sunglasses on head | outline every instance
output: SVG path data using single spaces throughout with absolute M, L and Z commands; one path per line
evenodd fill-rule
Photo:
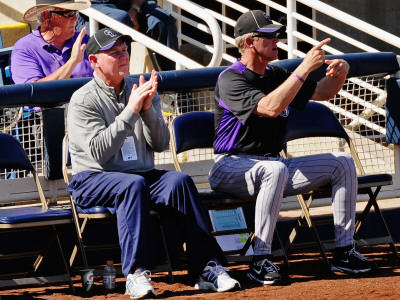
M 276 32 L 272 33 L 259 33 L 253 36 L 254 37 L 270 39 L 279 39 L 281 34 L 280 32 Z
M 73 17 L 77 15 L 77 11 L 72 10 L 58 11 L 53 10 L 53 11 L 49 12 L 52 14 L 56 14 L 69 18 Z

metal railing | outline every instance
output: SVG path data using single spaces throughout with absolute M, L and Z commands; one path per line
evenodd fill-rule
M 317 12 L 345 24 L 354 29 L 378 39 L 388 44 L 400 49 L 400 38 L 392 34 L 318 0 L 288 0 L 286 6 L 271 0 L 253 0 L 266 6 L 265 10 L 268 14 L 273 10 L 281 13 L 286 18 L 287 26 L 287 38 L 278 43 L 278 47 L 287 52 L 287 58 L 305 57 L 305 53 L 299 49 L 298 42 L 304 42 L 313 46 L 319 42 L 316 38 L 318 32 L 327 34 L 340 40 L 344 43 L 366 52 L 378 52 L 379 50 L 359 41 L 354 38 L 326 25 L 316 21 L 315 14 Z M 181 44 L 185 43 L 193 45 L 211 55 L 210 63 L 205 67 L 219 66 L 223 58 L 226 62 L 233 62 L 238 58 L 227 53 L 227 49 L 235 47 L 235 42 L 231 32 L 236 23 L 227 12 L 227 8 L 243 13 L 247 11 L 246 3 L 239 4 L 230 0 L 214 0 L 221 5 L 221 11 L 216 11 L 187 0 L 163 0 L 164 8 L 170 12 L 177 20 L 178 38 Z M 132 37 L 136 41 L 157 53 L 165 56 L 177 63 L 177 69 L 202 67 L 203 65 L 173 50 L 137 31 L 116 21 L 92 8 L 81 11 L 88 16 L 90 21 L 90 32 L 94 32 L 98 27 L 98 23 L 104 24 Z M 194 30 L 183 30 L 183 23 L 212 37 L 212 44 L 208 45 L 202 40 L 197 38 Z M 313 11 L 312 16 L 305 16 L 297 11 L 297 2 L 310 7 Z M 314 30 L 311 36 L 297 30 L 299 22 L 309 25 Z M 327 45 L 323 49 L 329 54 L 342 54 L 344 52 Z M 181 11 L 187 12 L 184 16 Z
M 256 1 L 265 5 L 265 10 L 269 15 L 273 9 L 286 16 L 287 24 L 287 39 L 278 43 L 278 47 L 287 52 L 288 58 L 304 57 L 306 54 L 298 49 L 298 42 L 305 42 L 311 45 L 310 47 L 318 43 L 316 31 L 327 34 L 355 47 L 366 52 L 378 52 L 378 50 L 334 29 L 327 26 L 316 21 L 315 14 L 316 11 L 348 25 L 353 28 L 370 35 L 400 49 L 400 38 L 322 2 L 317 0 L 288 0 L 286 6 L 281 5 L 274 1 L 270 0 L 258 0 Z M 382 90 L 380 85 L 377 86 L 361 79 L 357 78 L 350 78 L 347 83 L 353 86 L 361 86 L 368 92 L 365 94 L 373 94 L 380 95 L 372 102 L 367 102 L 350 91 L 344 89 L 339 92 L 338 97 L 344 100 L 330 103 L 329 107 L 338 114 L 339 118 L 349 120 L 346 126 L 351 127 L 355 126 L 370 129 L 367 134 L 384 136 L 386 131 L 384 122 L 377 124 L 370 123 L 370 118 L 384 119 L 386 115 L 386 111 L 382 108 L 386 100 L 386 92 Z M 222 25 L 222 38 L 224 42 L 224 50 L 235 46 L 234 39 L 226 33 L 232 32 L 236 22 L 227 15 L 227 8 L 243 13 L 249 9 L 245 7 L 245 2 L 239 4 L 230 0 L 215 0 L 221 4 L 221 12 L 209 10 L 211 15 L 217 19 Z M 297 2 L 312 8 L 313 12 L 311 18 L 300 14 L 297 10 Z M 299 21 L 313 27 L 313 36 L 309 36 L 297 30 Z M 343 54 L 343 52 L 330 46 L 324 46 L 324 50 L 329 54 Z M 358 117 L 348 110 L 349 105 L 357 107 L 363 111 Z M 230 62 L 234 62 L 237 58 L 224 53 L 223 58 Z M 188 23 L 187 18 L 180 18 L 180 14 L 174 14 L 178 21 Z
M 98 30 L 98 22 L 119 31 L 120 33 L 130 35 L 134 41 L 139 42 L 148 48 L 173 60 L 177 63 L 177 69 L 184 67 L 189 69 L 203 67 L 203 66 L 195 61 L 164 45 L 135 30 L 128 26 L 119 22 L 92 8 L 88 8 L 86 9 L 79 12 L 81 12 L 89 17 L 90 30 L 91 34 Z M 208 67 L 219 66 L 222 59 L 222 43 L 220 27 L 215 19 L 209 14 L 205 8 L 186 0 L 172 0 L 171 3 L 175 4 L 179 4 L 179 7 L 189 12 L 195 16 L 202 19 L 207 25 L 206 27 L 198 22 L 194 22 L 194 25 L 211 34 L 213 41 L 213 46 L 205 48 L 213 54 L 211 61 L 207 66 Z M 196 41 L 191 38 L 192 43 Z
M 381 198 L 400 197 L 400 188 L 398 160 L 400 146 L 388 145 L 385 139 L 385 131 L 380 130 L 384 127 L 385 119 L 375 113 L 375 106 L 384 112 L 385 104 L 381 99 L 386 96 L 388 74 L 376 74 L 367 76 L 350 78 L 346 81 L 342 92 L 326 103 L 338 116 L 340 121 L 347 130 L 358 150 L 363 166 L 367 174 L 389 173 L 394 175 L 393 186 L 385 187 L 380 194 Z M 47 165 L 46 154 L 43 148 L 44 144 L 42 112 L 26 108 L 21 116 L 21 109 L 12 107 L 14 103 L 8 102 L 9 106 L 3 105 L 0 109 L 0 131 L 10 133 L 20 141 L 41 177 L 46 196 L 54 201 L 66 195 L 64 182 L 57 180 L 44 180 Z M 214 97 L 213 86 L 209 85 L 201 87 L 196 81 L 192 88 L 160 91 L 163 112 L 166 122 L 177 116 L 190 111 L 213 111 L 215 101 Z M 12 170 L 0 170 L 0 206 L 12 200 L 21 201 L 32 199 L 33 189 L 27 180 L 25 173 Z M 318 148 L 322 151 L 332 151 L 332 146 L 339 148 L 334 150 L 341 150 L 341 144 L 334 144 L 328 141 L 316 141 L 312 144 L 308 140 L 305 144 L 298 143 L 288 150 L 297 155 L 307 155 L 307 150 Z M 205 151 L 182 153 L 181 159 L 187 161 L 208 165 L 213 156 L 212 148 Z M 156 154 L 156 166 L 167 169 L 173 169 L 172 154 L 167 150 Z M 171 82 L 164 82 L 164 87 L 171 86 L 176 75 L 168 77 Z M 199 176 L 199 181 L 207 176 L 207 171 Z M 357 100 L 358 104 L 350 99 L 350 95 Z M 293 200 L 290 205 L 297 205 L 297 201 Z M 359 82 L 358 86 L 353 82 Z M 207 170 L 204 166 L 201 170 Z M 36 91 L 41 89 L 31 89 Z
M 269 15 L 273 9 L 286 17 L 287 35 L 287 40 L 278 43 L 278 47 L 287 52 L 289 58 L 304 57 L 305 53 L 298 49 L 298 42 L 302 41 L 312 45 L 317 44 L 316 31 L 322 32 L 339 39 L 344 43 L 349 44 L 364 52 L 379 52 L 375 48 L 360 42 L 350 36 L 336 30 L 316 21 L 315 18 L 315 12 L 322 14 L 340 22 L 348 25 L 352 28 L 376 38 L 388 44 L 400 49 L 400 38 L 390 33 L 331 6 L 318 0 L 287 0 L 286 7 L 274 1 L 270 0 L 257 0 L 252 2 L 258 2 L 265 5 L 265 10 Z M 237 22 L 227 15 L 227 8 L 243 13 L 249 9 L 244 6 L 247 2 L 241 2 L 241 5 L 230 0 L 214 0 L 221 4 L 221 11 L 210 11 L 210 14 L 222 24 L 222 38 L 224 42 L 224 50 L 235 45 L 232 36 L 227 35 L 229 27 L 233 28 Z M 312 36 L 307 35 L 297 30 L 299 21 L 314 28 Z M 301 14 L 297 9 L 297 3 L 300 3 L 312 9 L 313 13 L 310 17 Z M 325 46 L 324 49 L 328 54 L 343 54 L 343 52 L 329 46 Z M 223 58 L 233 63 L 237 58 L 224 53 Z M 168 0 L 163 1 L 168 3 Z

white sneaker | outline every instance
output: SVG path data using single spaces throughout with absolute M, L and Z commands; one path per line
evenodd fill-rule
M 212 291 L 223 292 L 228 291 L 236 289 L 240 289 L 240 283 L 236 280 L 230 277 L 227 273 L 228 269 L 224 267 L 218 262 L 214 261 L 208 262 L 208 263 L 199 277 L 198 281 L 195 286 L 195 289 L 214 290 Z
M 151 275 L 150 271 L 146 270 L 137 272 L 133 274 L 129 274 L 127 278 L 126 285 L 126 290 L 125 294 L 129 294 L 131 299 L 156 298 L 157 296 L 151 283 L 150 275 Z

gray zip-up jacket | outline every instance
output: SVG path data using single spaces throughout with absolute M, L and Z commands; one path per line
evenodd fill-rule
M 120 94 L 116 95 L 114 89 L 106 85 L 95 73 L 94 79 L 89 82 L 74 93 L 68 106 L 67 124 L 69 139 L 69 146 L 71 157 L 73 174 L 88 170 L 104 172 L 114 171 L 130 173 L 134 172 L 147 171 L 154 168 L 154 151 L 161 152 L 168 148 L 169 138 L 168 128 L 162 117 L 160 102 L 160 98 L 157 93 L 154 98 L 152 107 L 148 110 L 139 114 L 134 113 L 126 107 L 133 84 L 138 82 L 134 82 L 132 78 L 126 77 L 124 86 Z M 121 148 L 128 136 L 132 135 L 138 159 L 124 161 Z

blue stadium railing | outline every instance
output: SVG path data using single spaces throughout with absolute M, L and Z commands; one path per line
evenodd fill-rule
M 44 176 L 48 179 L 62 179 L 61 169 L 62 139 L 65 133 L 64 118 L 64 109 L 58 106 L 68 103 L 73 92 L 89 81 L 91 78 L 82 78 L 33 83 L 0 86 L 0 107 L 17 107 L 26 106 L 47 108 L 43 110 L 45 157 L 46 172 Z M 159 93 L 168 92 L 184 92 L 205 89 L 213 89 L 219 75 L 226 67 L 214 67 L 210 68 L 158 72 L 158 89 Z M 393 74 L 400 69 L 396 54 L 389 52 L 382 53 L 358 53 L 335 56 L 328 55 L 327 58 L 344 58 L 350 65 L 349 77 L 355 77 L 383 73 Z M 274 62 L 272 64 L 284 67 L 290 70 L 294 70 L 302 59 L 292 59 Z M 325 65 L 310 74 L 311 78 L 317 80 L 325 75 Z M 394 102 L 387 105 L 398 112 L 400 104 L 398 100 L 388 95 L 388 101 Z M 398 133 L 400 126 L 397 118 L 392 122 L 390 132 Z M 399 93 L 399 84 L 393 84 L 388 93 Z M 126 80 L 138 82 L 139 75 L 129 75 Z M 146 79 L 151 74 L 145 74 Z

